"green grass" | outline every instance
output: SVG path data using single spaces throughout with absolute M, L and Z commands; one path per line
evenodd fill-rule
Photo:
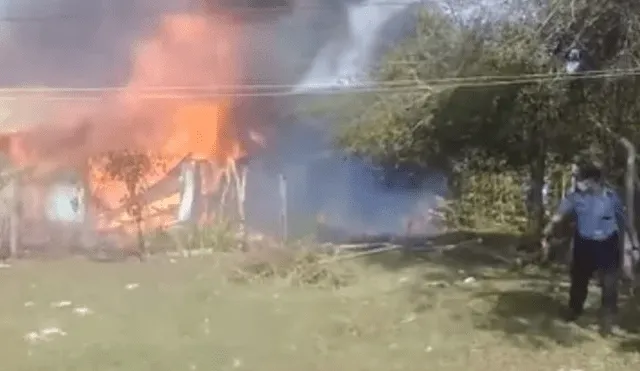
M 214 256 L 174 260 L 154 258 L 145 263 L 98 263 L 81 260 L 63 260 L 47 262 L 17 262 L 10 268 L 0 270 L 0 352 L 3 370 L 20 371 L 91 370 L 154 371 L 203 370 L 307 371 L 344 370 L 354 371 L 437 370 L 633 370 L 638 366 L 640 345 L 630 321 L 620 335 L 604 340 L 590 326 L 596 320 L 592 312 L 579 325 L 566 325 L 555 318 L 566 297 L 565 288 L 552 289 L 546 276 L 534 272 L 514 274 L 500 268 L 454 266 L 440 257 L 419 257 L 390 253 L 372 260 L 343 263 L 358 279 L 343 288 L 331 289 L 292 284 L 285 278 L 236 283 L 227 279 L 229 273 Z M 66 336 L 52 335 L 48 341 L 25 341 L 24 335 L 46 327 L 56 327 L 66 332 Z M 88 307 L 93 313 L 83 316 L 73 313 L 74 306 Z M 55 308 L 51 303 L 70 300 L 71 307 Z M 472 275 L 478 280 L 466 285 L 463 280 Z M 129 284 L 140 285 L 134 289 L 126 289 Z

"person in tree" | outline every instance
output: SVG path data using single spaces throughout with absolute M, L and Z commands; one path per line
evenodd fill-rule
M 570 275 L 570 296 L 566 320 L 574 321 L 582 315 L 590 281 L 593 274 L 597 272 L 601 281 L 602 296 L 600 318 L 600 333 L 605 336 L 611 333 L 617 311 L 619 273 L 621 266 L 622 255 L 620 245 L 620 236 L 625 228 L 631 237 L 634 249 L 639 246 L 638 239 L 625 215 L 624 206 L 616 191 L 605 185 L 601 168 L 597 164 L 589 163 L 580 168 L 576 191 L 569 194 L 562 200 L 556 212 L 552 217 L 550 222 L 543 231 L 542 248 L 547 252 L 549 247 L 549 238 L 555 226 L 568 216 L 574 217 L 576 224 L 573 253 Z

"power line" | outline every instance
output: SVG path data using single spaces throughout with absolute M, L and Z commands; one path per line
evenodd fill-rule
M 105 96 L 92 96 L 88 94 L 103 93 L 131 93 L 138 97 L 149 99 L 178 99 L 209 98 L 229 96 L 234 97 L 253 97 L 323 95 L 360 93 L 387 93 L 429 91 L 439 88 L 454 88 L 465 87 L 474 88 L 528 84 L 542 82 L 597 79 L 636 76 L 640 76 L 640 68 L 635 69 L 628 69 L 589 71 L 575 74 L 563 73 L 524 74 L 508 76 L 501 76 L 493 75 L 417 80 L 403 80 L 351 86 L 347 85 L 314 85 L 306 86 L 304 90 L 300 90 L 301 85 L 236 85 L 201 87 L 179 86 L 163 86 L 143 88 L 121 87 L 73 88 L 0 88 L 0 99 L 8 100 L 31 94 L 44 94 L 45 96 L 35 98 L 47 100 L 102 100 Z M 66 96 L 46 96 L 46 94 L 85 94 L 85 96 L 70 95 Z

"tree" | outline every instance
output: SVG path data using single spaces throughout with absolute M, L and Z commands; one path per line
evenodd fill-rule
M 349 102 L 341 117 L 337 143 L 352 153 L 379 163 L 411 163 L 426 167 L 437 167 L 450 173 L 452 184 L 462 190 L 460 183 L 471 174 L 484 173 L 522 174 L 531 181 L 530 233 L 540 234 L 544 217 L 542 190 L 546 175 L 552 167 L 568 167 L 577 154 L 589 149 L 600 154 L 614 168 L 620 159 L 614 155 L 613 142 L 595 123 L 602 123 L 611 130 L 637 139 L 640 126 L 635 120 L 640 106 L 635 100 L 639 87 L 637 78 L 588 75 L 588 71 L 637 67 L 640 21 L 635 15 L 640 5 L 628 2 L 594 2 L 583 0 L 538 1 L 533 12 L 511 12 L 519 16 L 516 23 L 509 17 L 499 19 L 483 17 L 462 20 L 434 10 L 423 11 L 418 21 L 415 34 L 404 42 L 372 76 L 383 85 L 411 81 L 414 87 L 401 92 L 370 94 Z M 575 78 L 566 72 L 573 57 L 573 72 L 582 73 Z
M 145 153 L 125 150 L 121 151 L 108 152 L 103 156 L 92 161 L 92 166 L 99 166 L 106 179 L 123 182 L 127 190 L 127 194 L 121 201 L 125 208 L 126 212 L 133 218 L 136 225 L 139 258 L 142 260 L 145 253 L 145 246 L 143 226 L 144 212 L 146 204 L 143 194 L 149 185 L 145 181 L 148 175 L 153 174 L 163 167 L 164 163 L 160 157 Z

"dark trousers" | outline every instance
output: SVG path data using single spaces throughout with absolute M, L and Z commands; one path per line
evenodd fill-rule
M 587 295 L 589 282 L 596 271 L 600 280 L 602 292 L 601 305 L 601 315 L 606 316 L 612 316 L 617 312 L 618 292 L 618 277 L 621 258 L 618 233 L 613 235 L 607 239 L 602 241 L 591 240 L 583 238 L 577 232 L 575 237 L 571 270 L 571 280 L 569 306 L 576 314 L 582 313 Z

